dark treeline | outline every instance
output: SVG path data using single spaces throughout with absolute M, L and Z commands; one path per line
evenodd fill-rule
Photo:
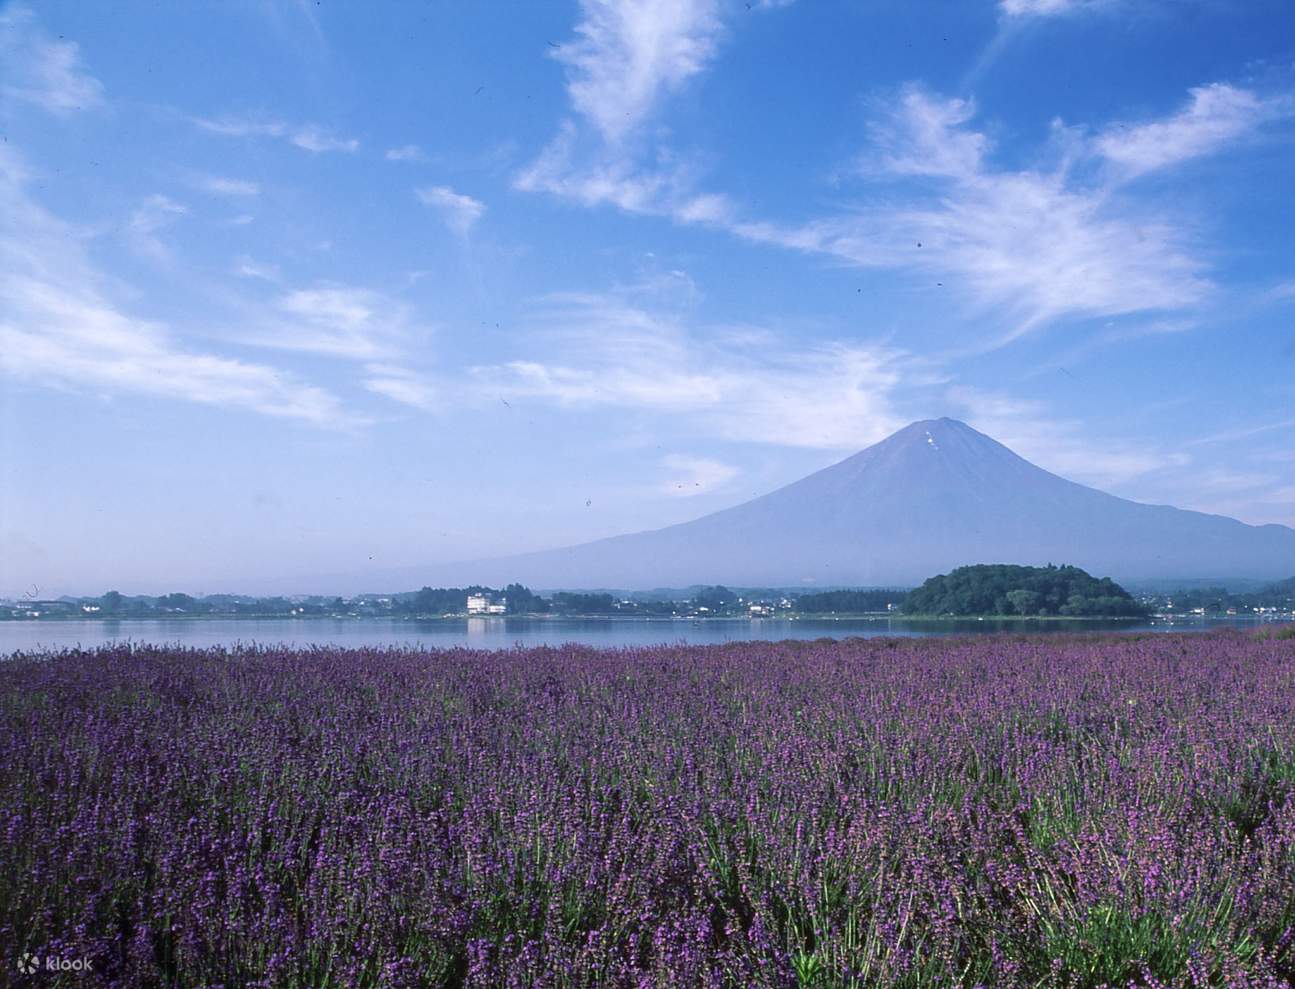
M 481 594 L 491 597 L 504 594 L 482 585 L 471 585 L 466 587 L 440 588 L 424 587 L 411 595 L 394 595 L 391 610 L 396 613 L 430 615 L 460 613 L 465 610 L 467 596 Z M 517 613 L 523 604 L 523 595 L 512 592 L 507 603 L 510 613 Z M 520 585 L 509 585 L 508 592 L 520 587 L 529 598 L 534 596 Z
M 1147 608 L 1109 578 L 1095 578 L 1079 568 L 1071 566 L 1032 567 L 1009 565 L 975 565 L 956 569 L 949 573 L 930 578 L 906 597 L 903 607 L 905 613 L 931 615 L 1008 615 L 1086 617 L 1093 616 L 1130 617 L 1146 615 Z
M 748 588 L 736 590 L 717 585 L 619 595 L 607 592 L 555 592 L 543 596 L 516 582 L 498 589 L 482 585 L 418 590 L 387 595 L 284 597 L 257 597 L 227 594 L 196 596 L 178 592 L 155 596 L 126 596 L 114 590 L 99 596 L 0 603 L 0 618 L 154 618 L 188 616 L 233 617 L 385 616 L 414 618 L 464 614 L 469 596 L 482 595 L 508 615 L 607 615 L 634 616 L 765 617 L 778 614 L 865 614 L 899 610 L 909 615 L 1140 616 L 1150 610 L 1210 614 L 1295 613 L 1295 577 L 1256 591 L 1231 592 L 1222 588 L 1197 588 L 1134 598 L 1108 578 L 1097 579 L 1077 567 L 982 565 L 964 567 L 928 580 L 918 589 L 843 588 L 805 593 L 793 589 Z
M 128 596 L 116 591 L 110 591 L 98 597 L 62 598 L 55 600 L 37 600 L 25 599 L 0 611 L 21 614 L 37 613 L 44 617 L 87 616 L 102 618 L 145 618 L 175 615 L 228 615 L 237 616 L 324 615 L 346 606 L 342 598 L 321 597 L 294 599 L 280 596 L 266 597 L 220 594 L 197 597 L 178 592 L 155 596 Z
M 417 591 L 385 595 L 282 597 L 258 597 L 224 594 L 197 596 L 177 592 L 156 596 L 128 596 L 114 590 L 97 597 L 68 597 L 56 599 L 25 599 L 8 604 L 0 603 L 0 618 L 157 618 L 187 616 L 231 617 L 380 616 L 425 617 L 464 614 L 469 596 L 482 595 L 492 604 L 502 605 L 508 615 L 547 614 L 608 614 L 626 612 L 649 615 L 674 613 L 682 604 L 666 600 L 623 601 L 609 593 L 558 592 L 544 598 L 518 582 L 500 588 L 477 585 L 442 588 L 424 587 Z
M 892 607 L 899 607 L 908 595 L 908 591 L 896 589 L 846 589 L 801 595 L 796 600 L 796 610 L 803 613 L 864 613 L 889 611 Z

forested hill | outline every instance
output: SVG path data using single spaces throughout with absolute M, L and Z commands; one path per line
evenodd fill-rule
M 1071 566 L 974 565 L 964 567 L 928 579 L 905 598 L 902 608 L 908 614 L 939 615 L 973 615 L 1084 616 L 1140 616 L 1146 613 L 1145 607 L 1109 578 L 1095 578 L 1080 568 Z

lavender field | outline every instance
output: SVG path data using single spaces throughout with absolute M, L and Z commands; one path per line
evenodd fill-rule
M 1295 969 L 1295 641 L 1229 634 L 788 642 L 602 651 L 579 647 L 473 651 L 108 648 L 16 657 L 0 663 L 1 982 L 65 986 L 470 987 L 1289 986 Z M 16 974 L 22 954 L 89 961 L 91 972 Z

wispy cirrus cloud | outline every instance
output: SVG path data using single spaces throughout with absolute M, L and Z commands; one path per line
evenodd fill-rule
M 337 137 L 318 127 L 307 125 L 292 130 L 289 137 L 291 143 L 305 150 L 316 153 L 329 151 L 354 152 L 359 148 L 358 139 Z
M 356 361 L 380 361 L 393 359 L 401 347 L 417 330 L 408 307 L 374 290 L 345 285 L 326 283 L 316 286 L 288 291 L 273 302 L 279 317 L 270 319 L 244 342 L 272 348 L 313 353 Z
M 161 322 L 134 317 L 107 297 L 102 287 L 105 279 L 86 254 L 84 234 L 36 204 L 26 192 L 28 177 L 17 154 L 5 148 L 0 151 L 0 372 L 40 386 L 70 388 L 98 394 L 133 394 L 235 409 L 331 427 L 353 424 L 334 395 L 277 368 L 196 349 L 181 342 L 174 329 Z
M 1043 22 L 1077 18 L 1081 15 L 1101 12 L 1122 6 L 1122 0 L 998 0 L 999 23 L 997 30 L 963 77 L 960 89 L 967 92 L 985 75 L 1011 45 L 1028 35 L 1030 28 Z
M 697 192 L 697 181 L 692 169 L 683 163 L 645 168 L 632 156 L 615 153 L 601 153 L 583 161 L 577 149 L 581 137 L 575 122 L 567 121 L 539 157 L 516 176 L 515 186 L 523 191 L 546 192 L 590 207 L 609 205 L 628 213 L 667 216 L 681 223 L 725 224 L 734 213 L 728 197 L 718 194 Z
M 246 198 L 259 196 L 261 190 L 259 184 L 253 181 L 213 175 L 202 175 L 195 177 L 193 184 L 196 188 L 213 195 L 235 198 Z
M 84 234 L 35 204 L 24 190 L 29 180 L 17 154 L 0 149 L 0 372 L 44 386 L 180 400 L 297 420 L 332 429 L 365 426 L 367 419 L 345 410 L 338 396 L 273 365 L 227 356 L 185 343 L 179 328 L 161 321 L 135 318 L 106 296 L 101 286 L 108 281 L 88 258 Z M 434 408 L 435 389 L 424 376 L 399 364 L 403 352 L 421 333 L 408 307 L 373 290 L 333 284 L 322 284 L 280 293 L 268 306 L 245 306 L 236 332 L 223 335 L 241 345 L 325 355 L 361 363 L 358 387 L 422 411 Z M 157 233 L 187 209 L 163 195 L 150 196 L 132 215 L 125 232 L 135 248 L 159 261 L 171 256 Z M 235 274 L 277 283 L 278 268 L 243 256 L 235 260 Z
M 411 144 L 390 148 L 385 151 L 384 156 L 388 161 L 412 161 L 416 162 L 425 160 L 425 155 L 418 146 Z
M 1044 18 L 1071 15 L 1113 5 L 1118 0 L 999 0 L 998 7 L 1002 14 L 1010 18 Z
M 699 434 L 735 441 L 817 449 L 851 450 L 883 437 L 904 422 L 894 406 L 895 392 L 928 379 L 932 369 L 899 350 L 875 344 L 825 342 L 808 346 L 762 329 L 695 326 L 681 312 L 654 307 L 623 292 L 549 296 L 527 333 L 537 352 L 503 363 L 474 367 L 471 372 L 480 394 L 535 400 L 576 411 L 609 408 L 675 417 Z
M 721 25 L 717 0 L 581 0 L 582 19 L 576 28 L 577 39 L 560 47 L 553 55 L 568 68 L 568 91 L 575 110 L 594 125 L 607 143 L 619 143 L 639 127 L 662 94 L 676 90 L 705 67 L 716 51 Z
M 677 93 L 707 68 L 717 52 L 723 34 L 722 5 L 715 0 L 669 0 L 660 4 L 641 0 L 583 0 L 575 41 L 561 46 L 553 56 L 567 66 L 567 89 L 573 112 L 539 156 L 515 176 L 515 185 L 522 190 L 548 193 L 590 206 L 608 204 L 628 212 L 670 215 L 683 222 L 711 221 L 723 207 L 723 197 L 694 193 L 695 177 L 687 163 L 651 147 L 643 132 L 667 96 Z M 760 10 L 781 4 L 759 4 Z
M 271 282 L 277 282 L 280 277 L 279 267 L 275 264 L 257 261 L 248 255 L 241 255 L 235 260 L 234 271 L 239 277 L 258 279 Z
M 1218 443 L 1232 443 L 1275 432 L 1289 430 L 1295 427 L 1295 418 L 1285 418 L 1210 433 L 1185 441 L 1185 445 L 1190 447 Z
M 104 104 L 103 85 L 82 67 L 77 43 L 51 38 L 40 26 L 33 9 L 21 4 L 15 4 L 0 12 L 0 91 L 6 99 L 35 106 L 58 115 L 98 108 Z
M 396 402 L 421 411 L 432 411 L 438 408 L 436 387 L 423 375 L 400 365 L 379 363 L 366 365 L 363 386 L 370 391 Z
M 428 412 L 442 408 L 437 387 L 426 374 L 407 365 L 408 354 L 426 334 L 426 329 L 415 322 L 409 307 L 374 290 L 338 285 L 326 285 L 289 292 L 277 300 L 277 309 L 293 318 L 276 323 L 257 342 L 279 348 L 303 351 L 360 363 L 358 384 L 367 391 L 419 411 Z
M 906 271 L 944 281 L 979 312 L 1007 320 L 1007 330 L 981 345 L 995 346 L 1056 320 L 1181 311 L 1200 304 L 1212 291 L 1212 282 L 1187 223 L 1147 207 L 1069 159 L 1049 168 L 1005 168 L 994 165 L 990 135 L 974 125 L 977 109 L 972 100 L 945 99 L 910 84 L 872 125 L 870 145 L 855 176 L 862 202 L 825 215 L 788 223 L 750 216 L 725 193 L 705 190 L 690 165 L 659 149 L 648 165 L 632 137 L 666 95 L 702 71 L 716 51 L 721 28 L 716 7 L 682 3 L 661 8 L 648 18 L 656 33 L 635 30 L 637 7 L 613 11 L 610 4 L 586 4 L 574 51 L 557 56 L 569 65 L 568 89 L 575 115 L 515 181 L 517 188 L 554 194 L 588 207 L 608 205 L 624 211 L 722 230 L 748 241 L 833 257 L 850 265 Z M 1259 119 L 1253 96 L 1231 86 L 1196 89 L 1184 114 L 1083 139 L 1075 153 L 1088 163 L 1119 163 L 1125 177 L 1135 168 L 1166 167 L 1216 149 Z M 1074 12 L 1087 2 L 1022 2 L 1003 11 L 1019 15 Z
M 160 263 L 169 263 L 172 259 L 171 249 L 159 237 L 161 231 L 189 213 L 188 207 L 160 194 L 155 194 L 148 197 L 131 215 L 126 226 L 126 238 L 133 249 L 138 253 Z
M 1142 209 L 1135 201 L 1114 198 L 1105 186 L 1080 182 L 1065 165 L 1052 170 L 996 168 L 990 161 L 991 141 L 970 125 L 976 109 L 970 100 L 942 99 L 912 85 L 903 91 L 893 110 L 874 124 L 871 149 L 859 165 L 859 178 L 870 185 L 891 184 L 905 193 L 883 207 L 867 206 L 793 227 L 737 221 L 729 229 L 751 240 L 832 255 L 862 267 L 907 269 L 947 278 L 980 308 L 1010 317 L 1013 324 L 998 343 L 1059 318 L 1123 315 L 1184 308 L 1201 301 L 1212 288 L 1203 263 L 1193 252 L 1191 241 L 1170 219 Z
M 1268 303 L 1280 302 L 1291 299 L 1295 299 L 1295 279 L 1288 279 L 1274 285 L 1261 295 L 1262 301 Z
M 438 212 L 448 229 L 461 237 L 466 237 L 485 211 L 485 204 L 470 196 L 456 192 L 447 186 L 432 186 L 416 189 L 415 194 L 420 202 Z
M 1293 110 L 1289 100 L 1264 100 L 1251 91 L 1221 83 L 1190 89 L 1187 106 L 1167 118 L 1136 124 L 1121 123 L 1105 128 L 1093 143 L 1094 151 L 1130 177 L 1146 173 L 1219 151 L 1254 129 L 1266 119 Z
M 233 138 L 264 137 L 284 140 L 297 147 L 313 153 L 334 152 L 351 153 L 357 151 L 360 145 L 358 139 L 340 137 L 315 124 L 290 124 L 282 121 L 240 117 L 223 117 L 218 119 L 194 118 L 194 123 L 200 128 L 210 133 Z

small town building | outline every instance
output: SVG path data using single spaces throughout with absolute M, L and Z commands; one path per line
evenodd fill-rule
M 472 594 L 467 597 L 466 610 L 469 615 L 503 615 L 507 613 L 506 597 L 501 597 L 496 600 L 489 595 L 483 594 Z

